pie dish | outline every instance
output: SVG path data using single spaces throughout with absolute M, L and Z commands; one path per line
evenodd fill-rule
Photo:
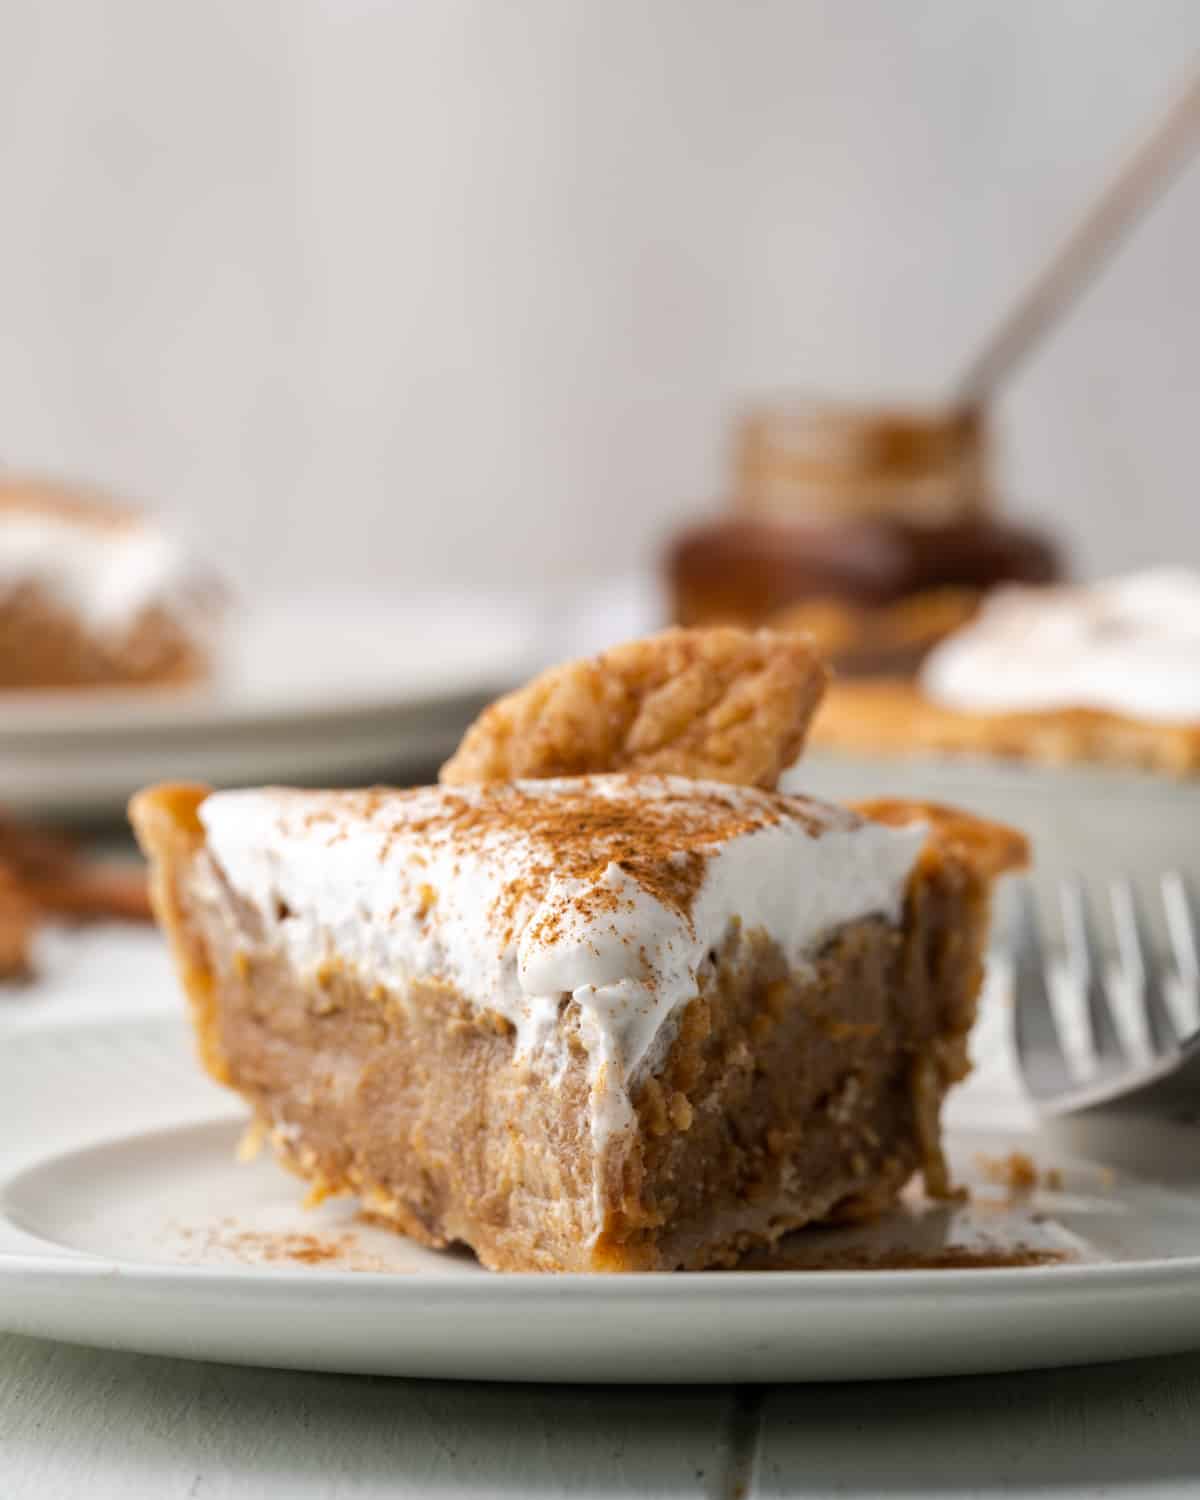
M 1054 766 L 1104 766 L 1190 777 L 1200 772 L 1200 576 L 1164 569 L 1097 584 L 1001 590 L 928 656 L 916 681 L 885 675 L 838 681 L 826 695 L 811 736 L 813 745 L 851 754 L 967 756 L 1010 759 Z
M 1026 857 L 1020 835 L 931 805 L 876 802 L 853 811 L 775 792 L 773 783 L 798 753 L 824 674 L 801 639 L 732 630 L 674 631 L 551 672 L 484 712 L 434 787 L 413 790 L 208 792 L 204 787 L 153 787 L 133 800 L 132 820 L 154 868 L 154 897 L 188 995 L 205 1067 L 250 1103 L 257 1133 L 311 1185 L 312 1197 L 353 1192 L 368 1213 L 432 1247 L 464 1242 L 492 1269 L 558 1271 L 664 1270 L 726 1265 L 811 1220 L 877 1214 L 920 1168 L 931 1193 L 950 1193 L 937 1124 L 944 1092 L 967 1071 L 966 1042 L 979 989 L 992 880 Z
M 0 691 L 133 685 L 175 686 L 197 682 L 209 676 L 223 599 L 221 586 L 189 558 L 179 544 L 139 512 L 102 498 L 35 480 L 0 480 Z

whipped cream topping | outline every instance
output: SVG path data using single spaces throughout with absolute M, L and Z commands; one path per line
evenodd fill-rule
M 131 625 L 146 608 L 161 607 L 175 614 L 187 608 L 197 581 L 195 571 L 181 544 L 155 526 L 132 517 L 101 525 L 90 518 L 31 507 L 0 510 L 0 599 L 32 584 L 98 634 L 117 634 Z
M 921 687 L 934 702 L 969 712 L 1019 712 L 1083 707 L 1161 723 L 1200 722 L 1200 575 L 1183 570 L 1159 569 L 1095 584 L 1036 588 L 1010 587 L 995 592 L 975 620 L 937 647 L 926 660 L 921 675 Z
M 807 799 L 681 778 L 614 775 L 398 792 L 238 791 L 211 795 L 199 809 L 210 855 L 235 892 L 254 906 L 270 936 L 303 973 L 334 957 L 400 993 L 412 977 L 433 976 L 451 983 L 471 1004 L 501 1013 L 515 1026 L 517 1049 L 554 1078 L 565 1068 L 568 1053 L 559 1022 L 561 1001 L 574 998 L 590 1063 L 592 1132 L 598 1158 L 610 1138 L 633 1123 L 629 1092 L 672 1036 L 671 1019 L 698 990 L 699 977 L 735 921 L 771 936 L 796 967 L 837 927 L 873 914 L 897 921 L 907 878 L 925 837 L 924 828 L 889 828 Z

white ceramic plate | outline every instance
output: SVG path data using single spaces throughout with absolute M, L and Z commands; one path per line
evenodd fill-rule
M 118 813 L 133 790 L 155 779 L 196 779 L 222 784 L 263 781 L 346 780 L 385 772 L 424 771 L 450 751 L 480 704 L 524 675 L 534 655 L 537 632 L 534 614 L 503 603 L 457 598 L 402 599 L 317 597 L 262 603 L 233 624 L 228 664 L 213 687 L 188 693 L 109 692 L 0 695 L 0 800 L 37 814 Z
M 43 1028 L 8 1037 L 0 1054 L 0 1327 L 114 1348 L 232 1362 L 370 1373 L 501 1380 L 736 1381 L 881 1378 L 1015 1369 L 1165 1352 L 1200 1345 L 1200 1201 L 1093 1167 L 1060 1162 L 1061 1183 L 1015 1201 L 979 1171 L 981 1155 L 995 1159 L 1029 1137 L 955 1132 L 953 1155 L 978 1192 L 972 1210 L 936 1210 L 881 1229 L 797 1237 L 795 1254 L 845 1263 L 846 1254 L 890 1252 L 929 1265 L 950 1252 L 1003 1259 L 1019 1246 L 1073 1257 L 1060 1264 L 974 1269 L 806 1270 L 625 1277 L 491 1275 L 464 1255 L 431 1253 L 357 1220 L 348 1202 L 302 1210 L 299 1185 L 266 1159 L 237 1163 L 238 1108 L 199 1075 L 180 1022 L 141 1018 L 88 1027 Z M 1033 1147 L 1042 1168 L 1054 1164 L 1046 1149 Z

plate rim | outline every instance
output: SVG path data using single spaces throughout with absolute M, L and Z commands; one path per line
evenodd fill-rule
M 518 1288 L 543 1301 L 582 1291 L 584 1296 L 663 1293 L 675 1299 L 707 1290 L 728 1289 L 735 1296 L 766 1297 L 772 1289 L 821 1288 L 825 1296 L 845 1295 L 888 1300 L 902 1287 L 906 1295 L 960 1298 L 973 1292 L 1000 1294 L 1022 1286 L 1038 1297 L 1061 1293 L 1064 1283 L 1081 1290 L 1098 1283 L 1114 1291 L 1172 1290 L 1200 1279 L 1200 1254 L 1137 1259 L 968 1268 L 898 1268 L 692 1271 L 686 1272 L 486 1272 L 459 1277 L 452 1273 L 349 1270 L 318 1267 L 204 1265 L 197 1263 L 127 1260 L 65 1245 L 31 1229 L 10 1200 L 24 1180 L 52 1164 L 193 1130 L 238 1123 L 234 1098 L 224 1112 L 211 1100 L 194 1116 L 109 1133 L 20 1158 L 0 1171 L 0 1224 L 47 1248 L 43 1251 L 0 1249 L 0 1281 L 11 1275 L 39 1275 L 81 1280 L 110 1277 L 214 1286 L 303 1286 L 315 1289 L 405 1287 L 452 1289 L 454 1294 L 485 1300 L 498 1285 Z M 114 1031 L 152 1018 L 127 1016 L 78 1028 L 59 1028 L 68 1035 Z M 1192 1196 L 1151 1180 L 1137 1179 L 1141 1186 L 1190 1206 L 1200 1221 L 1200 1205 Z M 1037 1130 L 1008 1128 L 998 1132 L 1006 1137 L 1038 1139 Z M 178 1017 L 155 1017 L 162 1030 L 185 1030 Z M 1103 1171 L 1102 1164 L 1081 1160 L 1070 1163 L 1084 1170 Z M 36 1029 L 11 1039 L 15 1043 L 42 1034 Z M 981 1133 L 964 1126 L 958 1136 Z
M 317 722 L 330 727 L 341 719 L 453 710 L 465 704 L 479 704 L 514 685 L 536 661 L 543 619 L 518 596 L 490 595 L 483 591 L 416 593 L 398 602 L 380 590 L 369 590 L 360 599 L 335 592 L 315 595 L 318 605 L 334 618 L 352 602 L 378 612 L 378 624 L 400 630 L 428 611 L 453 608 L 475 615 L 477 636 L 495 628 L 510 641 L 509 666 L 502 666 L 494 653 L 483 661 L 459 662 L 441 682 L 380 682 L 323 695 L 311 687 L 292 695 L 256 697 L 230 691 L 238 676 L 222 668 L 222 659 L 234 652 L 237 632 L 251 630 L 246 621 L 276 622 L 287 609 L 313 610 L 313 596 L 266 597 L 231 627 L 229 642 L 222 646 L 212 680 L 185 685 L 128 685 L 0 691 L 0 752 L 45 744 L 89 746 L 104 741 L 240 733 Z
M 96 1045 L 146 1061 L 146 1046 L 161 1049 L 161 1071 L 175 1081 L 122 1119 L 108 1116 L 104 1105 L 47 1131 L 18 1132 L 0 1146 L 0 1331 L 140 1354 L 246 1366 L 454 1380 L 689 1384 L 885 1380 L 985 1374 L 1175 1353 L 1200 1348 L 1200 1261 L 1186 1232 L 1200 1206 L 1194 1194 L 1127 1171 L 1116 1182 L 1177 1209 L 1183 1225 L 1182 1255 L 1025 1266 L 608 1274 L 493 1273 L 449 1259 L 388 1270 L 265 1262 L 249 1264 L 143 1259 L 141 1246 L 55 1239 L 56 1218 L 40 1218 L 38 1198 L 12 1201 L 26 1176 L 124 1143 L 157 1145 L 174 1133 L 223 1131 L 231 1144 L 243 1119 L 236 1097 L 207 1084 L 189 1053 L 187 1019 L 174 1010 L 125 1012 L 0 1033 L 0 1063 L 27 1074 L 10 1108 L 26 1097 L 32 1113 L 49 1070 L 97 1067 Z M 1032 1125 L 978 1121 L 951 1130 L 962 1153 L 1039 1138 Z M 1056 1150 L 1056 1164 L 1083 1169 L 1082 1193 L 1101 1192 L 1105 1168 L 1087 1157 Z M 195 1092 L 177 1086 L 184 1076 L 198 1084 Z M 1177 1223 L 1167 1244 L 1181 1244 Z M 582 1335 L 563 1342 L 564 1327 Z
M 504 689 L 482 680 L 476 688 L 457 687 L 436 693 L 338 699 L 323 706 L 279 703 L 274 706 L 224 706 L 218 712 L 201 703 L 170 705 L 123 698 L 113 709 L 137 707 L 140 716 L 133 722 L 122 724 L 112 718 L 90 724 L 66 719 L 81 706 L 76 703 L 63 703 L 63 721 L 60 725 L 31 723 L 0 726 L 0 752 L 34 749 L 48 745 L 77 747 L 81 753 L 91 752 L 99 743 L 116 747 L 134 741 L 186 739 L 193 743 L 197 734 L 217 738 L 304 726 L 330 729 L 344 722 L 380 721 L 476 708 Z M 0 696 L 0 710 L 7 706 Z

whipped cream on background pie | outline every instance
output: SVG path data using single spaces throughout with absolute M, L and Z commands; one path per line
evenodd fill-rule
M 1062 765 L 1094 763 L 1190 775 L 1200 771 L 1200 576 L 1182 569 L 1164 568 L 1093 584 L 1000 590 L 985 603 L 977 616 L 938 645 L 926 659 L 916 683 L 889 677 L 837 682 L 826 697 L 813 729 L 812 743 L 859 754 L 959 753 L 1009 757 Z
M 935 649 L 919 673 L 922 689 L 933 702 L 970 712 L 1024 712 L 1041 709 L 1093 709 L 1161 723 L 1200 723 L 1200 574 L 1164 568 L 1097 583 L 1047 588 L 1005 588 L 992 595 L 975 619 Z

